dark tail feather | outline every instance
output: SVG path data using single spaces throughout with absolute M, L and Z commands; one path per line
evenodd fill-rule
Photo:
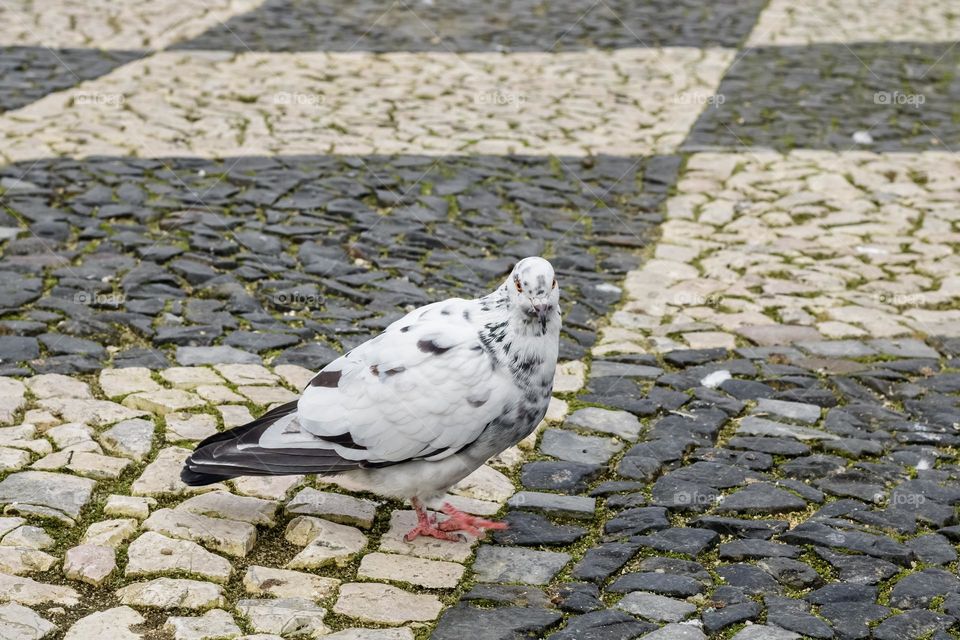
M 257 446 L 263 433 L 276 421 L 296 411 L 298 402 L 293 401 L 277 407 L 252 422 L 212 436 L 202 441 L 186 461 L 181 472 L 181 481 L 190 486 L 202 486 L 245 475 L 285 475 L 309 473 L 327 473 L 343 471 L 357 467 L 359 463 L 345 460 L 331 450 L 317 449 L 267 449 Z

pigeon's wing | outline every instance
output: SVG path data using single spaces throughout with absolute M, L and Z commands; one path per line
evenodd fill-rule
M 516 401 L 517 391 L 508 373 L 497 366 L 479 339 L 477 326 L 470 321 L 470 308 L 464 304 L 449 303 L 445 306 L 429 305 L 394 323 L 383 333 L 326 366 L 306 388 L 298 404 L 296 418 L 299 434 L 277 439 L 268 431 L 260 441 L 260 447 L 308 446 L 332 450 L 342 459 L 356 461 L 365 466 L 417 459 L 438 460 L 453 454 L 475 441 L 487 425 Z

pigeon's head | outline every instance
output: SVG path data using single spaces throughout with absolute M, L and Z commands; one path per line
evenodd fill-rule
M 540 324 L 541 332 L 545 332 L 548 324 L 555 319 L 559 322 L 559 289 L 553 268 L 550 262 L 540 257 L 528 257 L 517 263 L 505 283 L 511 300 L 511 306 L 531 322 L 535 321 Z

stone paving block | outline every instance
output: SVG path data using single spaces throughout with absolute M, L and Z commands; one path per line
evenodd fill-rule
M 33 606 L 45 604 L 54 604 L 69 607 L 76 606 L 80 601 L 80 594 L 75 590 L 69 587 L 42 583 L 26 577 L 6 575 L 0 572 L 0 592 L 7 594 L 9 601 L 28 606 Z
M 565 424 L 588 430 L 611 434 L 629 441 L 636 441 L 642 427 L 638 419 L 633 415 L 625 411 L 614 411 L 592 407 L 588 407 L 577 411 L 567 417 Z
M 330 492 L 323 492 L 310 488 L 305 488 L 292 498 L 285 508 L 286 513 L 318 516 L 336 522 L 358 526 L 364 528 L 370 528 L 376 515 L 377 503 L 373 501 Z
M 285 534 L 286 541 L 305 547 L 285 566 L 292 569 L 300 568 L 315 569 L 328 564 L 344 565 L 350 561 L 354 555 L 362 550 L 367 545 L 367 538 L 359 529 L 308 516 L 300 516 L 289 521 Z
M 180 495 L 210 491 L 221 490 L 225 488 L 222 484 L 218 483 L 201 487 L 189 487 L 181 481 L 179 475 L 184 462 L 192 451 L 178 447 L 167 447 L 159 452 L 154 460 L 147 465 L 140 476 L 132 484 L 131 491 L 134 496 L 146 496 L 155 497 L 169 495 Z
M 23 548 L 5 545 L 0 547 L 0 571 L 14 575 L 19 575 L 31 573 L 38 573 L 46 571 L 54 565 L 57 559 L 45 552 L 29 548 Z
M 358 576 L 376 579 L 405 582 L 428 588 L 451 588 L 457 585 L 464 572 L 464 567 L 456 563 L 432 560 L 397 554 L 386 554 L 374 552 L 366 555 L 362 558 L 358 571 Z
M 252 565 L 247 568 L 243 578 L 244 587 L 247 592 L 256 595 L 268 594 L 278 598 L 293 597 L 306 597 L 311 600 L 317 601 L 322 600 L 334 594 L 341 582 L 336 579 L 319 576 L 309 573 L 274 568 L 256 565 Z
M 37 640 L 48 636 L 58 627 L 39 615 L 31 609 L 22 605 L 12 602 L 0 605 L 0 636 L 16 640 Z
M 501 547 L 482 544 L 477 551 L 476 557 L 472 568 L 478 580 L 484 582 L 519 582 L 527 584 L 546 584 L 570 561 L 570 556 L 565 553 L 542 551 L 512 547 Z
M 129 577 L 147 576 L 166 573 L 187 572 L 220 583 L 226 583 L 232 572 L 232 564 L 224 558 L 208 551 L 195 542 L 170 538 L 152 531 L 144 533 L 131 543 L 128 549 L 128 562 L 124 574 Z
M 6 504 L 5 512 L 32 513 L 56 518 L 71 526 L 91 497 L 96 481 L 90 479 L 38 471 L 24 471 L 7 476 L 0 484 L 0 504 Z
M 166 433 L 166 441 L 171 442 L 182 440 L 189 440 L 200 441 L 217 433 L 217 422 L 214 416 L 207 414 L 191 414 L 174 412 L 165 415 Z
M 251 497 L 239 496 L 223 491 L 214 491 L 189 498 L 176 506 L 175 510 L 188 512 L 200 515 L 229 520 L 245 522 L 255 525 L 274 526 L 276 513 L 279 506 L 277 502 Z
M 108 401 L 93 399 L 49 398 L 39 400 L 40 407 L 48 410 L 69 422 L 85 423 L 95 427 L 107 426 L 125 420 L 147 416 L 146 412 Z
M 243 633 L 229 613 L 220 609 L 213 609 L 197 617 L 174 616 L 168 617 L 163 629 L 168 632 L 172 632 L 175 640 L 203 640 L 207 638 L 231 638 L 238 637 Z
M 135 582 L 117 590 L 116 595 L 123 604 L 143 607 L 165 609 L 194 609 L 203 610 L 226 605 L 221 585 L 190 579 L 160 577 L 149 581 Z
M 145 637 L 141 632 L 132 630 L 132 628 L 145 622 L 145 618 L 129 606 L 120 606 L 87 615 L 79 620 L 68 629 L 65 636 L 66 640 L 83 640 L 87 638 L 97 638 L 110 637 L 119 640 L 140 640 Z
M 157 391 L 162 387 L 153 379 L 150 370 L 143 367 L 130 367 L 121 369 L 104 369 L 99 373 L 98 382 L 103 393 L 109 398 L 123 397 L 132 393 Z
M 105 546 L 113 548 L 117 548 L 137 532 L 139 524 L 136 519 L 115 519 L 113 520 L 105 520 L 92 523 L 88 526 L 81 539 L 81 543 L 85 544 Z
M 177 389 L 162 389 L 157 391 L 136 393 L 125 397 L 122 405 L 135 409 L 139 409 L 150 412 L 156 415 L 164 415 L 171 412 L 177 412 L 187 409 L 200 407 L 204 405 L 203 401 L 193 393 Z
M 339 598 L 333 608 L 334 612 L 363 621 L 394 625 L 409 622 L 423 622 L 435 620 L 442 609 L 442 603 L 433 595 L 416 595 L 395 587 L 374 583 L 348 583 L 341 586 Z
M 244 599 L 237 602 L 237 611 L 247 619 L 251 627 L 258 633 L 285 634 L 295 633 L 317 637 L 328 634 L 330 629 L 322 622 L 327 611 L 306 598 L 296 597 L 292 598 L 264 599 Z
M 152 513 L 142 524 L 142 528 L 148 531 L 154 531 L 172 537 L 195 541 L 213 550 L 237 557 L 244 557 L 252 550 L 256 540 L 256 528 L 250 523 L 205 516 L 187 510 L 171 509 L 160 509 Z
M 152 449 L 155 426 L 152 421 L 138 418 L 120 422 L 99 434 L 98 440 L 108 452 L 129 458 L 139 462 L 143 461 Z
M 112 574 L 116 567 L 115 551 L 113 547 L 93 544 L 83 544 L 67 550 L 63 565 L 63 571 L 66 578 L 73 580 L 78 580 L 98 587 Z

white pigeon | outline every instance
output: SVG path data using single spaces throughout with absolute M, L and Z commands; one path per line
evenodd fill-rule
M 471 300 L 455 298 L 420 307 L 388 326 L 385 331 L 325 366 L 309 383 L 298 400 L 276 407 L 251 423 L 215 435 L 201 442 L 186 462 L 180 477 L 187 485 L 200 486 L 243 475 L 278 475 L 311 473 L 340 476 L 376 493 L 410 500 L 418 516 L 418 525 L 406 535 L 409 541 L 422 534 L 442 539 L 459 539 L 452 531 L 465 531 L 478 536 L 485 529 L 505 528 L 505 524 L 470 516 L 443 502 L 441 508 L 448 518 L 440 523 L 426 509 L 441 504 L 445 491 L 485 463 L 490 458 L 528 436 L 545 416 L 550 399 L 558 354 L 560 325 L 559 290 L 552 265 L 541 257 L 529 257 L 518 262 L 504 283 L 486 296 Z

